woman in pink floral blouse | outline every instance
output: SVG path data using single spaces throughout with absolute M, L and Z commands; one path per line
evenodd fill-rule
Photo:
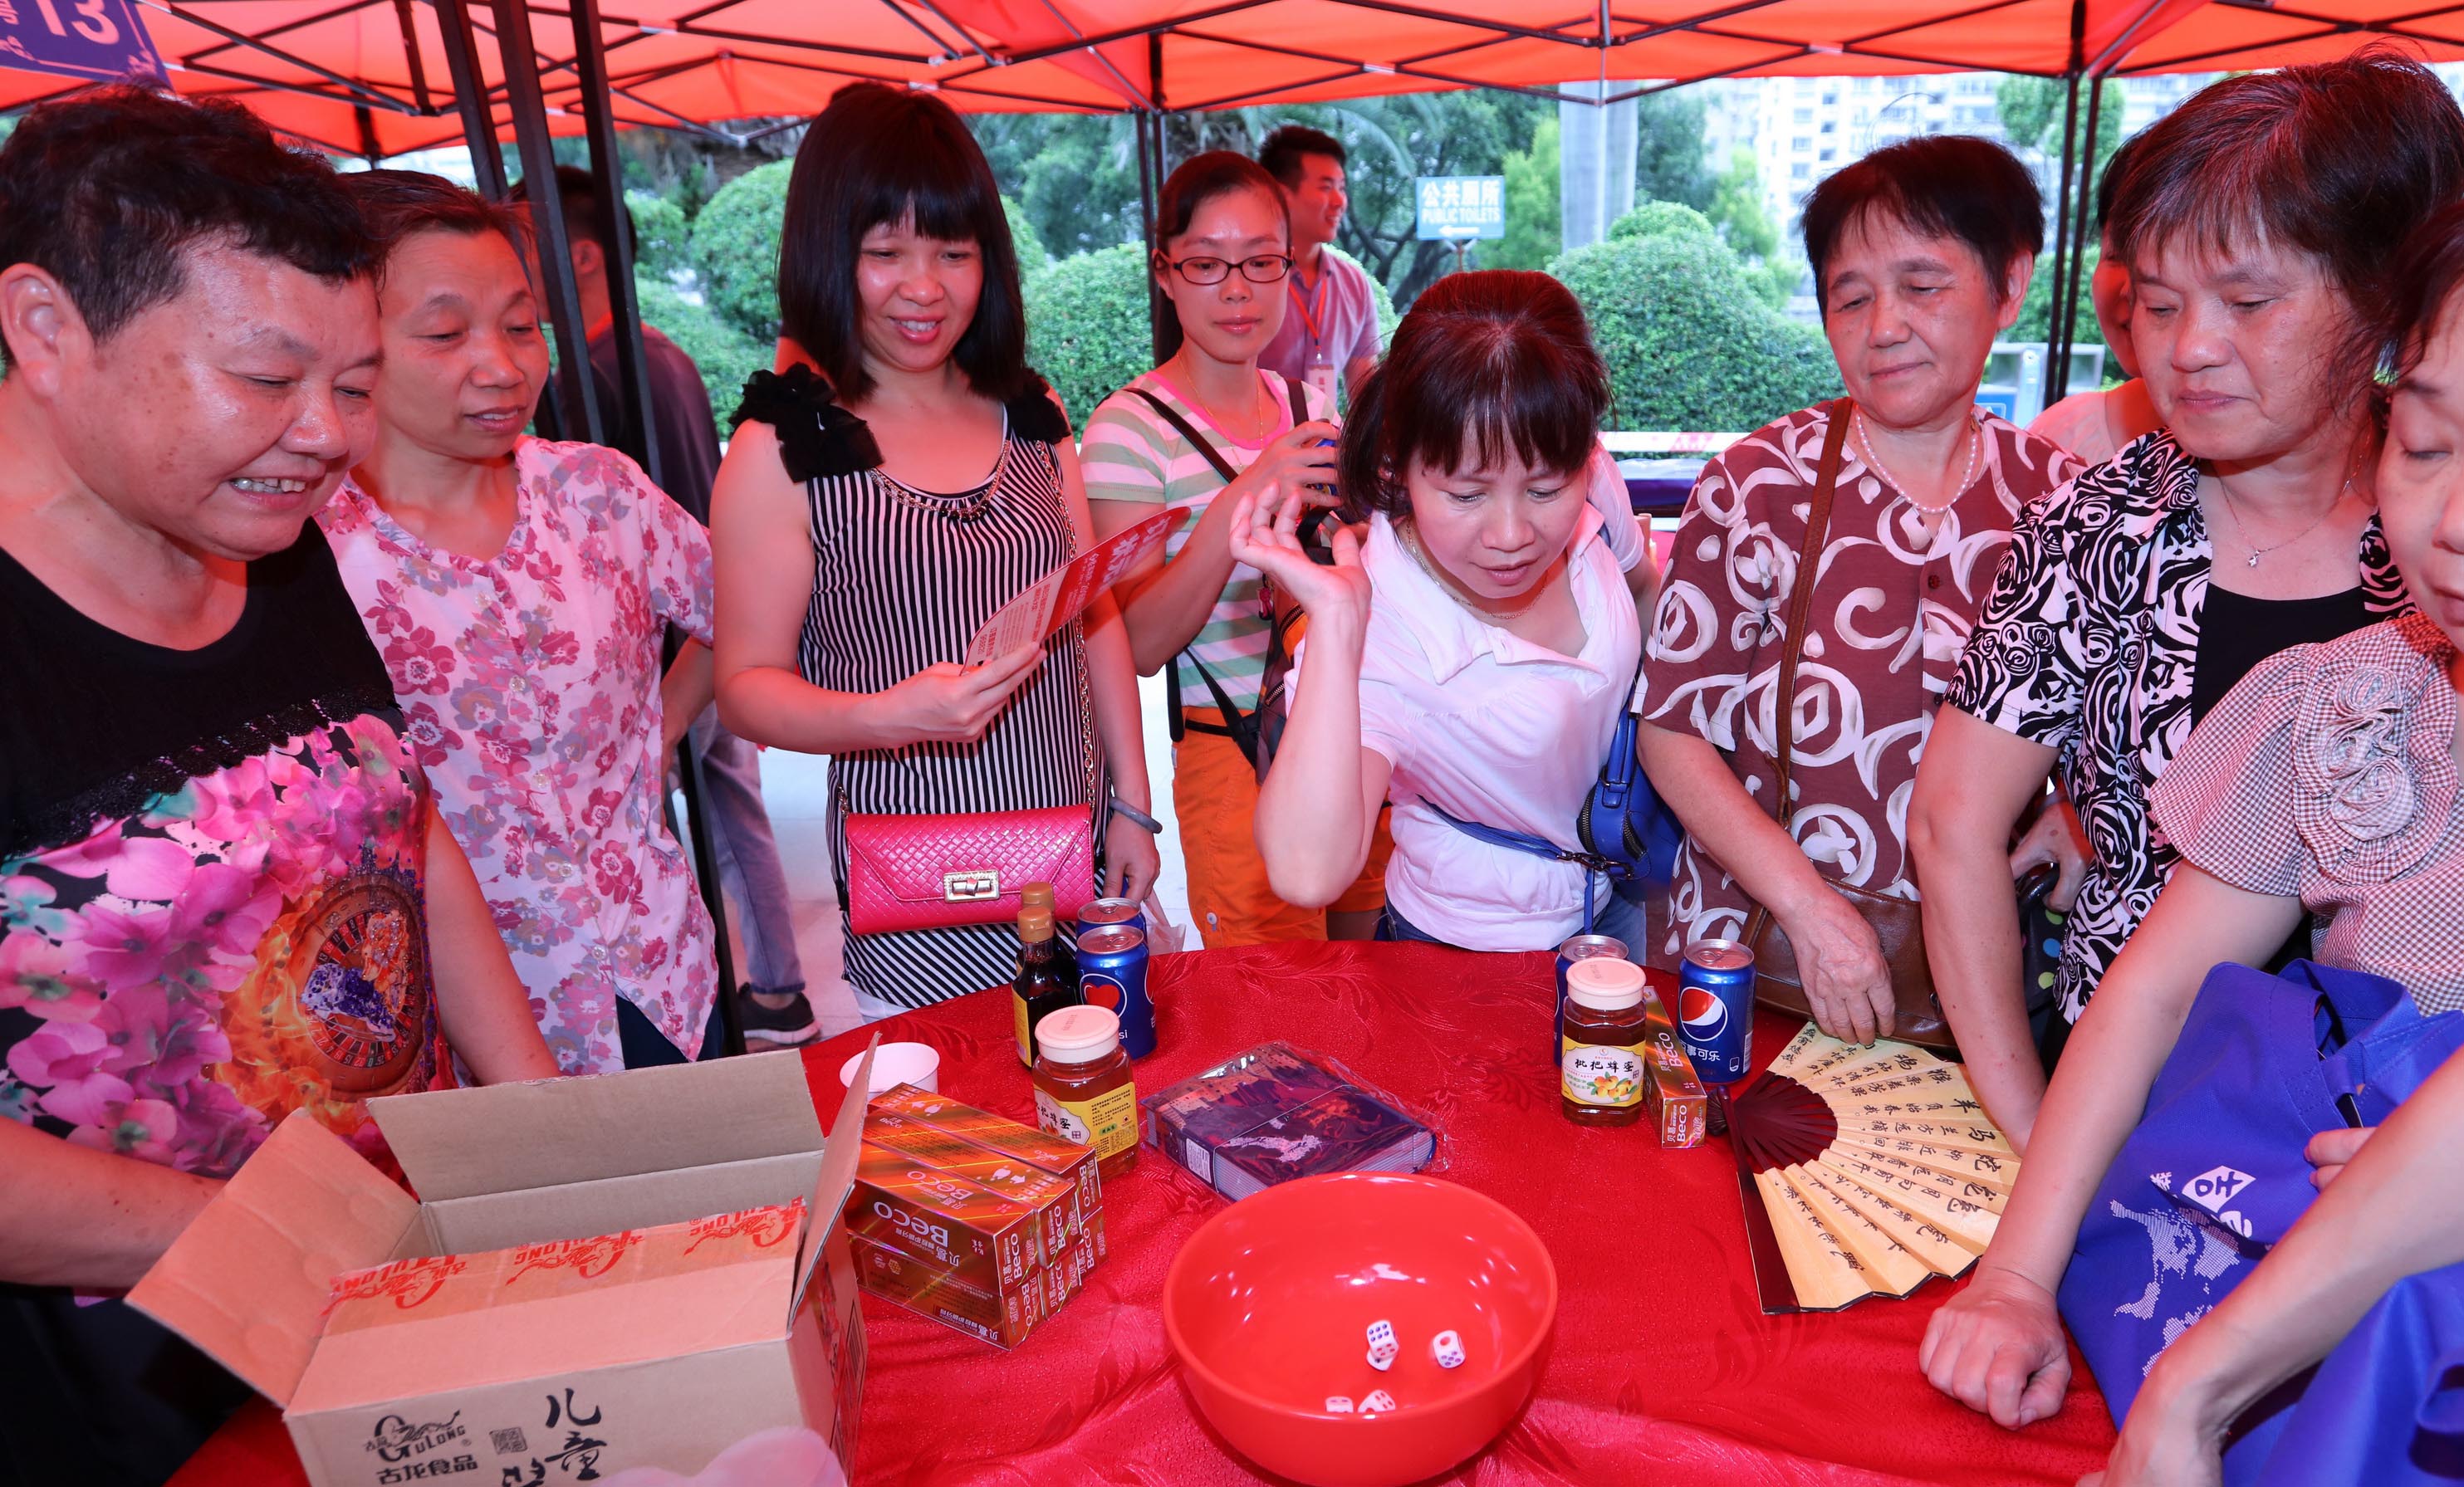
M 665 750 L 708 700 L 712 568 L 703 530 L 624 455 L 593 445 L 549 443 L 522 435 L 548 375 L 548 356 L 511 219 L 471 192 L 430 175 L 375 170 L 351 179 L 386 251 L 379 290 L 385 356 L 376 388 L 377 444 L 319 516 L 369 636 L 378 646 L 446 820 L 475 869 L 551 1051 L 566 1073 L 598 1072 L 699 1057 L 716 995 L 712 926 L 660 807 Z M 671 623 L 694 638 L 662 691 L 662 632 Z

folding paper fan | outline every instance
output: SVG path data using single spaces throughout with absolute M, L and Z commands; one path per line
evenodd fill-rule
M 1727 1116 L 1764 1312 L 1837 1309 L 1873 1295 L 1903 1297 L 1935 1276 L 1964 1274 L 1989 1243 L 2017 1173 L 2018 1160 L 2001 1132 L 1991 1124 L 1960 1069 L 1919 1047 L 1886 1040 L 1860 1047 L 1830 1039 L 1810 1023 L 1765 1071 L 1729 1099 Z

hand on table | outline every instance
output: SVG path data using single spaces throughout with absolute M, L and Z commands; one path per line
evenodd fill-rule
M 2078 1487 L 2222 1487 L 2220 1436 L 2202 1422 L 2206 1413 L 2195 1401 L 2168 1386 L 2162 1360 L 2136 1397 L 2104 1471 L 2082 1476 Z
M 1919 1365 L 1932 1386 L 2010 1430 L 2050 1417 L 2058 1410 L 2071 1375 L 2067 1345 L 2053 1294 L 2031 1279 L 1981 1262 L 1968 1287 L 1939 1309 L 1931 1319 L 1920 1350 Z
M 2304 1157 L 2315 1167 L 2311 1178 L 2314 1187 L 2321 1191 L 2336 1178 L 2373 1134 L 2375 1126 L 2323 1131 L 2313 1137 L 2305 1148 Z
M 1794 953 L 1800 980 L 1816 1023 L 1824 1034 L 1862 1045 L 1894 1031 L 1896 1003 L 1887 963 L 1872 929 L 1842 896 L 1824 887 L 1793 915 L 1781 918 L 1781 926 Z

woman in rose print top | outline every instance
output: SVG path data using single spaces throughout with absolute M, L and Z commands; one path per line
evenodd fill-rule
M 2053 997 L 2073 1025 L 2175 865 L 2174 847 L 2149 826 L 2148 795 L 2197 723 L 2255 664 L 2292 645 L 2328 640 L 2398 612 L 2405 601 L 2370 500 L 2372 317 L 2385 299 L 2394 251 L 2424 217 L 2464 189 L 2464 112 L 2420 63 L 2377 52 L 2340 60 L 2237 77 L 2211 85 L 2144 133 L 2115 188 L 2110 230 L 2133 275 L 2131 333 L 2142 376 L 2165 424 L 2024 513 L 1946 697 L 1905 816 L 1925 895 L 1925 936 L 1935 985 L 1979 1097 L 2025 1153 L 2046 1082 L 2020 985 L 2020 945 L 2007 899 L 1982 891 L 2001 838 L 2056 769 L 2094 857 L 2068 913 Z
M 549 1047 L 566 1073 L 602 1072 L 698 1057 L 716 1000 L 712 926 L 660 807 L 665 757 L 708 699 L 712 568 L 704 531 L 623 455 L 594 445 L 547 443 L 522 434 L 547 377 L 548 357 L 511 217 L 468 190 L 424 173 L 378 169 L 347 178 L 385 253 L 377 279 L 385 355 L 377 382 L 375 444 L 319 516 L 368 634 L 379 647 L 449 823 L 476 869 Z M 693 637 L 662 687 L 662 639 L 671 623 Z
M 2261 660 L 2201 722 L 2149 794 L 2153 820 L 2179 850 L 2182 863 L 2108 973 L 2048 1091 L 2036 1141 L 1976 1279 L 1932 1319 L 1921 1361 L 1936 1386 L 2012 1427 L 2058 1409 L 2070 1371 L 2055 1298 L 2091 1194 L 2134 1125 L 2210 967 L 2264 961 L 2308 910 L 2321 921 L 2314 959 L 2402 982 L 2425 1014 L 2464 1008 L 2464 208 L 2448 207 L 2418 232 L 2391 282 L 2401 287 L 2391 316 L 2400 376 L 2376 472 L 2379 524 L 2417 611 Z M 2160 1354 L 2131 1406 L 2104 1487 L 2217 1481 L 2219 1444 L 2243 1410 L 2325 1355 L 2398 1279 L 2464 1260 L 2464 1194 L 2453 1137 L 2464 1121 L 2464 1060 L 2449 1060 L 2381 1128 L 2326 1132 L 2308 1148 L 2322 1195 L 2237 1288 Z

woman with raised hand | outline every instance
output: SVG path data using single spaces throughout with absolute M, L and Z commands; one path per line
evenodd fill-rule
M 1491 271 L 1446 275 L 1421 295 L 1353 401 L 1338 467 L 1346 514 L 1370 526 L 1365 544 L 1339 531 L 1331 567 L 1305 554 L 1295 530 L 1307 501 L 1295 491 L 1244 492 L 1230 516 L 1230 557 L 1262 571 L 1304 604 L 1311 625 L 1293 676 L 1289 722 L 1259 798 L 1256 839 L 1276 894 L 1294 905 L 1331 903 L 1356 880 L 1369 856 L 1381 804 L 1392 797 L 1394 843 L 1380 939 L 1437 941 L 1482 951 L 1550 950 L 1595 919 L 1600 931 L 1641 944 L 1640 911 L 1576 864 L 1508 846 L 1464 828 L 1478 825 L 1579 851 L 1576 821 L 1631 691 L 1652 567 L 1621 483 L 1598 479 L 1596 428 L 1608 398 L 1605 371 L 1573 295 L 1545 273 Z
M 1916 138 L 1877 150 L 1822 182 L 1807 202 L 1802 224 L 1823 321 L 1849 396 L 1790 414 L 1742 440 L 1705 465 L 1682 519 L 1637 704 L 1650 780 L 1685 825 L 1668 930 L 1653 954 L 1670 966 L 1698 939 L 1749 939 L 1759 909 L 1792 952 L 1808 1007 L 1825 1033 L 1861 1042 L 1897 1030 L 1893 972 L 1870 915 L 1920 897 L 1904 824 L 1907 796 L 1936 727 L 1936 708 L 2020 514 L 2079 469 L 2070 455 L 1975 405 L 1975 393 L 1994 339 L 2018 317 L 2043 230 L 2036 184 L 2003 146 L 1977 138 Z M 2062 847 L 2066 822 L 2050 809 L 2036 842 L 2011 854 L 2008 822 L 1980 846 L 1975 893 L 1995 898 L 2014 921 L 2013 873 Z M 1818 551 L 1806 552 L 1818 510 L 1827 515 Z M 1784 717 L 1776 695 L 1793 680 L 1794 694 Z
M 972 636 L 1004 603 L 1095 539 L 1065 411 L 1025 361 L 1024 316 L 1014 250 L 992 172 L 962 120 L 932 96 L 863 82 L 842 89 L 808 129 L 791 178 L 780 268 L 784 373 L 753 378 L 715 490 L 713 536 L 720 577 L 718 703 L 729 730 L 760 744 L 830 754 L 833 784 L 847 812 L 910 817 L 1121 804 L 1096 814 L 1103 891 L 1137 899 L 1152 886 L 1157 867 L 1130 645 L 1109 596 L 1045 640 L 972 667 L 960 664 Z M 876 1018 L 1011 980 L 1018 945 L 1013 928 L 979 924 L 856 934 L 847 917 L 849 871 L 844 814 L 832 825 L 849 980 L 865 1014 Z
M 2037 1140 L 1976 1278 L 1931 1320 L 1920 1359 L 1933 1384 L 2010 1428 L 2057 1410 L 2071 1370 L 2055 1301 L 2090 1198 L 2133 1127 L 2211 966 L 2266 962 L 2307 911 L 2317 917 L 2316 961 L 2400 982 L 2424 1014 L 2464 1009 L 2464 208 L 2448 207 L 2419 231 L 2388 279 L 2397 380 L 2372 487 L 2387 546 L 2419 609 L 2259 660 L 2196 728 L 2149 792 L 2152 818 L 2181 857 L 2161 895 L 2106 973 L 2045 1100 Z M 2464 1261 L 2464 1188 L 2453 1138 L 2464 1111 L 2464 1059 L 2450 1058 L 2376 1130 L 2329 1130 L 2308 1144 L 2320 1197 L 2232 1291 L 2158 1354 L 2131 1402 L 2104 1487 L 2217 1481 L 2220 1449 L 2247 1410 L 2331 1351 L 2384 1295 L 2408 1277 Z M 2393 1341 L 2372 1355 L 2381 1367 L 2428 1365 Z M 2279 1436 L 2275 1455 L 2302 1448 L 2297 1415 Z M 2330 1480 L 2285 1465 L 2271 1456 L 2275 1480 Z M 2352 1481 L 2394 1479 L 2346 1460 Z M 2418 1393 L 2401 1404 L 2409 1435 Z M 2135 1277 L 2120 1308 L 2142 1301 Z
M 1192 157 L 1174 171 L 1160 191 L 1151 273 L 1172 309 L 1163 325 L 1169 352 L 1162 363 L 1103 401 L 1087 424 L 1080 453 L 1097 533 L 1106 537 L 1163 510 L 1195 514 L 1169 537 L 1164 553 L 1134 570 L 1116 587 L 1135 663 L 1142 672 L 1165 671 L 1183 725 L 1174 750 L 1173 805 L 1187 868 L 1191 914 L 1205 943 L 1214 948 L 1296 939 L 1369 938 L 1383 902 L 1382 862 L 1391 846 L 1381 831 L 1362 877 L 1326 908 L 1287 905 L 1270 887 L 1252 830 L 1258 793 L 1256 717 L 1274 620 L 1257 571 L 1232 559 L 1228 539 L 1233 509 L 1243 494 L 1332 506 L 1336 428 L 1329 395 L 1299 380 L 1261 372 L 1258 362 L 1288 311 L 1284 282 L 1292 266 L 1288 207 L 1273 177 L 1245 156 L 1218 150 Z
M 2378 355 L 2370 317 L 2390 296 L 2392 258 L 2407 233 L 2464 186 L 2464 117 L 2444 85 L 2417 63 L 2380 52 L 2227 79 L 2203 90 L 2145 132 L 2116 189 L 2110 231 L 2132 277 L 2131 341 L 2164 426 L 2025 514 L 1941 711 L 1909 813 L 1936 986 L 1979 1095 L 2016 1147 L 2026 1148 L 2046 1084 L 2019 986 L 2020 948 L 2007 903 L 1981 890 L 1996 846 L 2055 769 L 2086 831 L 2094 859 L 2069 912 L 2057 983 L 2060 1017 L 2075 1023 L 2179 860 L 2147 815 L 2147 798 L 2196 724 L 2252 667 L 2289 645 L 2326 640 L 2399 611 L 2405 599 L 2373 509 L 2371 373 Z
M 548 376 L 547 350 L 518 241 L 525 228 L 513 211 L 431 174 L 378 169 L 346 177 L 384 250 L 377 279 L 385 354 L 376 385 L 376 442 L 319 516 L 369 636 L 381 649 L 449 825 L 472 861 L 550 1048 L 566 1073 L 593 1073 L 696 1059 L 715 1029 L 714 929 L 661 806 L 666 759 L 709 691 L 707 644 L 688 645 L 671 672 L 662 669 L 663 632 L 671 623 L 704 644 L 710 638 L 712 569 L 700 527 L 621 453 L 595 445 L 544 442 L 523 433 Z

